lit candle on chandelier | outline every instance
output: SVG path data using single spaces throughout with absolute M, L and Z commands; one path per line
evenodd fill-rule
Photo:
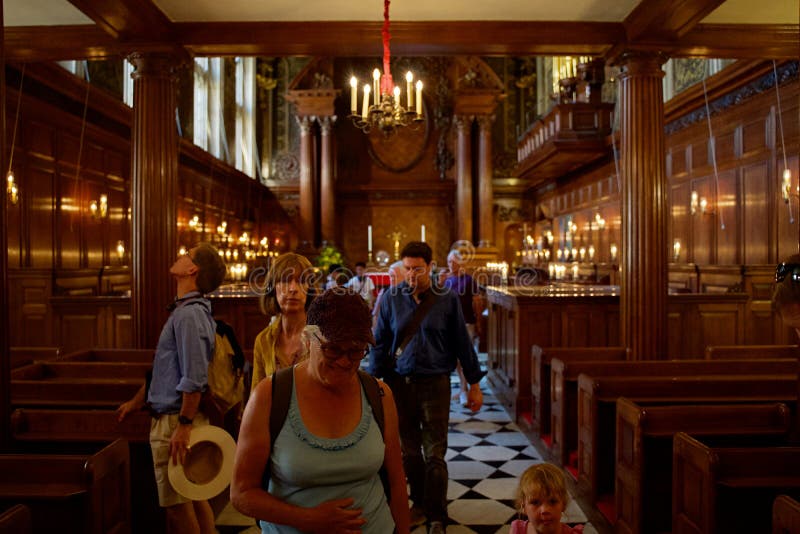
M 357 80 L 355 77 L 351 77 L 350 81 L 351 91 L 351 115 L 355 115 L 357 111 Z
M 416 114 L 421 117 L 422 115 L 422 92 L 423 84 L 421 80 L 416 81 L 416 93 L 415 97 L 416 97 L 415 101 L 416 107 Z
M 412 108 L 412 87 L 413 75 L 410 71 L 406 73 L 407 91 L 407 110 L 410 112 Z
M 369 102 L 370 88 L 369 84 L 365 84 L 364 89 L 362 109 L 362 117 L 365 121 L 368 117 L 369 111 Z
M 377 107 L 380 103 L 380 89 L 379 85 L 381 73 L 376 67 L 373 72 L 374 99 L 374 102 Z
M 393 90 L 395 108 L 399 108 L 400 106 L 400 98 L 401 90 L 399 86 L 395 86 Z

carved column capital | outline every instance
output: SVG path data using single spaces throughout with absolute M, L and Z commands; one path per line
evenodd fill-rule
M 464 130 L 468 130 L 475 118 L 473 115 L 453 115 L 453 123 L 457 129 L 458 133 L 462 133 Z
M 627 78 L 634 76 L 650 76 L 663 78 L 664 72 L 661 66 L 669 59 L 666 55 L 660 52 L 654 52 L 633 50 L 629 50 L 622 53 L 619 57 L 618 63 L 621 68 L 619 76 L 621 80 Z
M 132 78 L 136 80 L 142 77 L 167 78 L 173 81 L 177 80 L 178 72 L 183 66 L 183 60 L 177 55 L 165 52 L 155 52 L 151 53 L 133 52 L 127 58 L 134 68 Z
M 308 116 L 304 115 L 296 115 L 295 118 L 300 128 L 301 135 L 307 135 L 310 133 L 310 129 L 313 122 L 313 117 Z
M 322 136 L 329 136 L 331 132 L 333 125 L 338 117 L 334 115 L 332 116 L 323 116 L 317 117 L 317 121 L 320 126 L 320 131 Z
M 491 128 L 496 119 L 496 115 L 492 114 L 490 115 L 478 115 L 475 119 L 478 124 L 481 131 L 482 132 L 489 130 L 489 132 Z

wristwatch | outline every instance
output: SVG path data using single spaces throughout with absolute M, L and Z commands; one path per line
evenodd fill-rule
M 193 419 L 185 416 L 183 415 L 179 415 L 178 420 L 179 424 L 184 425 L 190 425 L 193 423 Z

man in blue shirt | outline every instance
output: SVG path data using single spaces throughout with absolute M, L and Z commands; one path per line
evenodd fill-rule
M 445 459 L 450 407 L 450 375 L 459 360 L 470 386 L 467 405 L 474 411 L 479 411 L 483 401 L 479 383 L 483 375 L 467 330 L 458 297 L 448 289 L 433 286 L 431 276 L 432 249 L 425 242 L 411 242 L 401 251 L 401 259 L 406 270 L 405 281 L 385 293 L 381 301 L 374 334 L 376 342 L 370 353 L 369 368 L 371 374 L 384 378 L 394 392 L 398 412 L 404 465 L 414 504 L 411 511 L 413 524 L 420 524 L 427 519 L 430 534 L 444 533 L 447 519 L 446 498 L 448 475 Z M 417 308 L 428 299 L 434 299 L 416 331 L 403 348 L 404 328 L 411 322 Z
M 213 512 L 207 501 L 191 501 L 176 492 L 168 480 L 168 461 L 183 463 L 187 453 L 192 428 L 208 424 L 208 418 L 199 411 L 201 397 L 207 386 L 208 365 L 213 356 L 216 324 L 212 317 L 210 302 L 203 296 L 218 288 L 225 276 L 226 268 L 215 248 L 207 244 L 201 244 L 179 257 L 169 270 L 177 282 L 177 297 L 169 317 L 161 332 L 154 357 L 152 381 L 140 389 L 134 397 L 118 409 L 120 422 L 130 413 L 143 407 L 146 398 L 153 416 L 151 424 L 150 441 L 160 506 L 165 507 L 168 533 L 215 533 Z

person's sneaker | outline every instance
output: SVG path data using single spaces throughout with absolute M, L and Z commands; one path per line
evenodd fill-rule
M 428 534 L 445 534 L 445 528 L 443 523 L 438 521 L 434 521 L 429 524 L 428 530 Z
M 466 392 L 462 391 L 461 391 L 459 395 L 459 400 L 461 405 L 465 407 L 468 406 L 468 397 Z
M 425 523 L 427 519 L 423 509 L 415 505 L 410 508 L 410 526 L 413 527 L 421 525 Z

